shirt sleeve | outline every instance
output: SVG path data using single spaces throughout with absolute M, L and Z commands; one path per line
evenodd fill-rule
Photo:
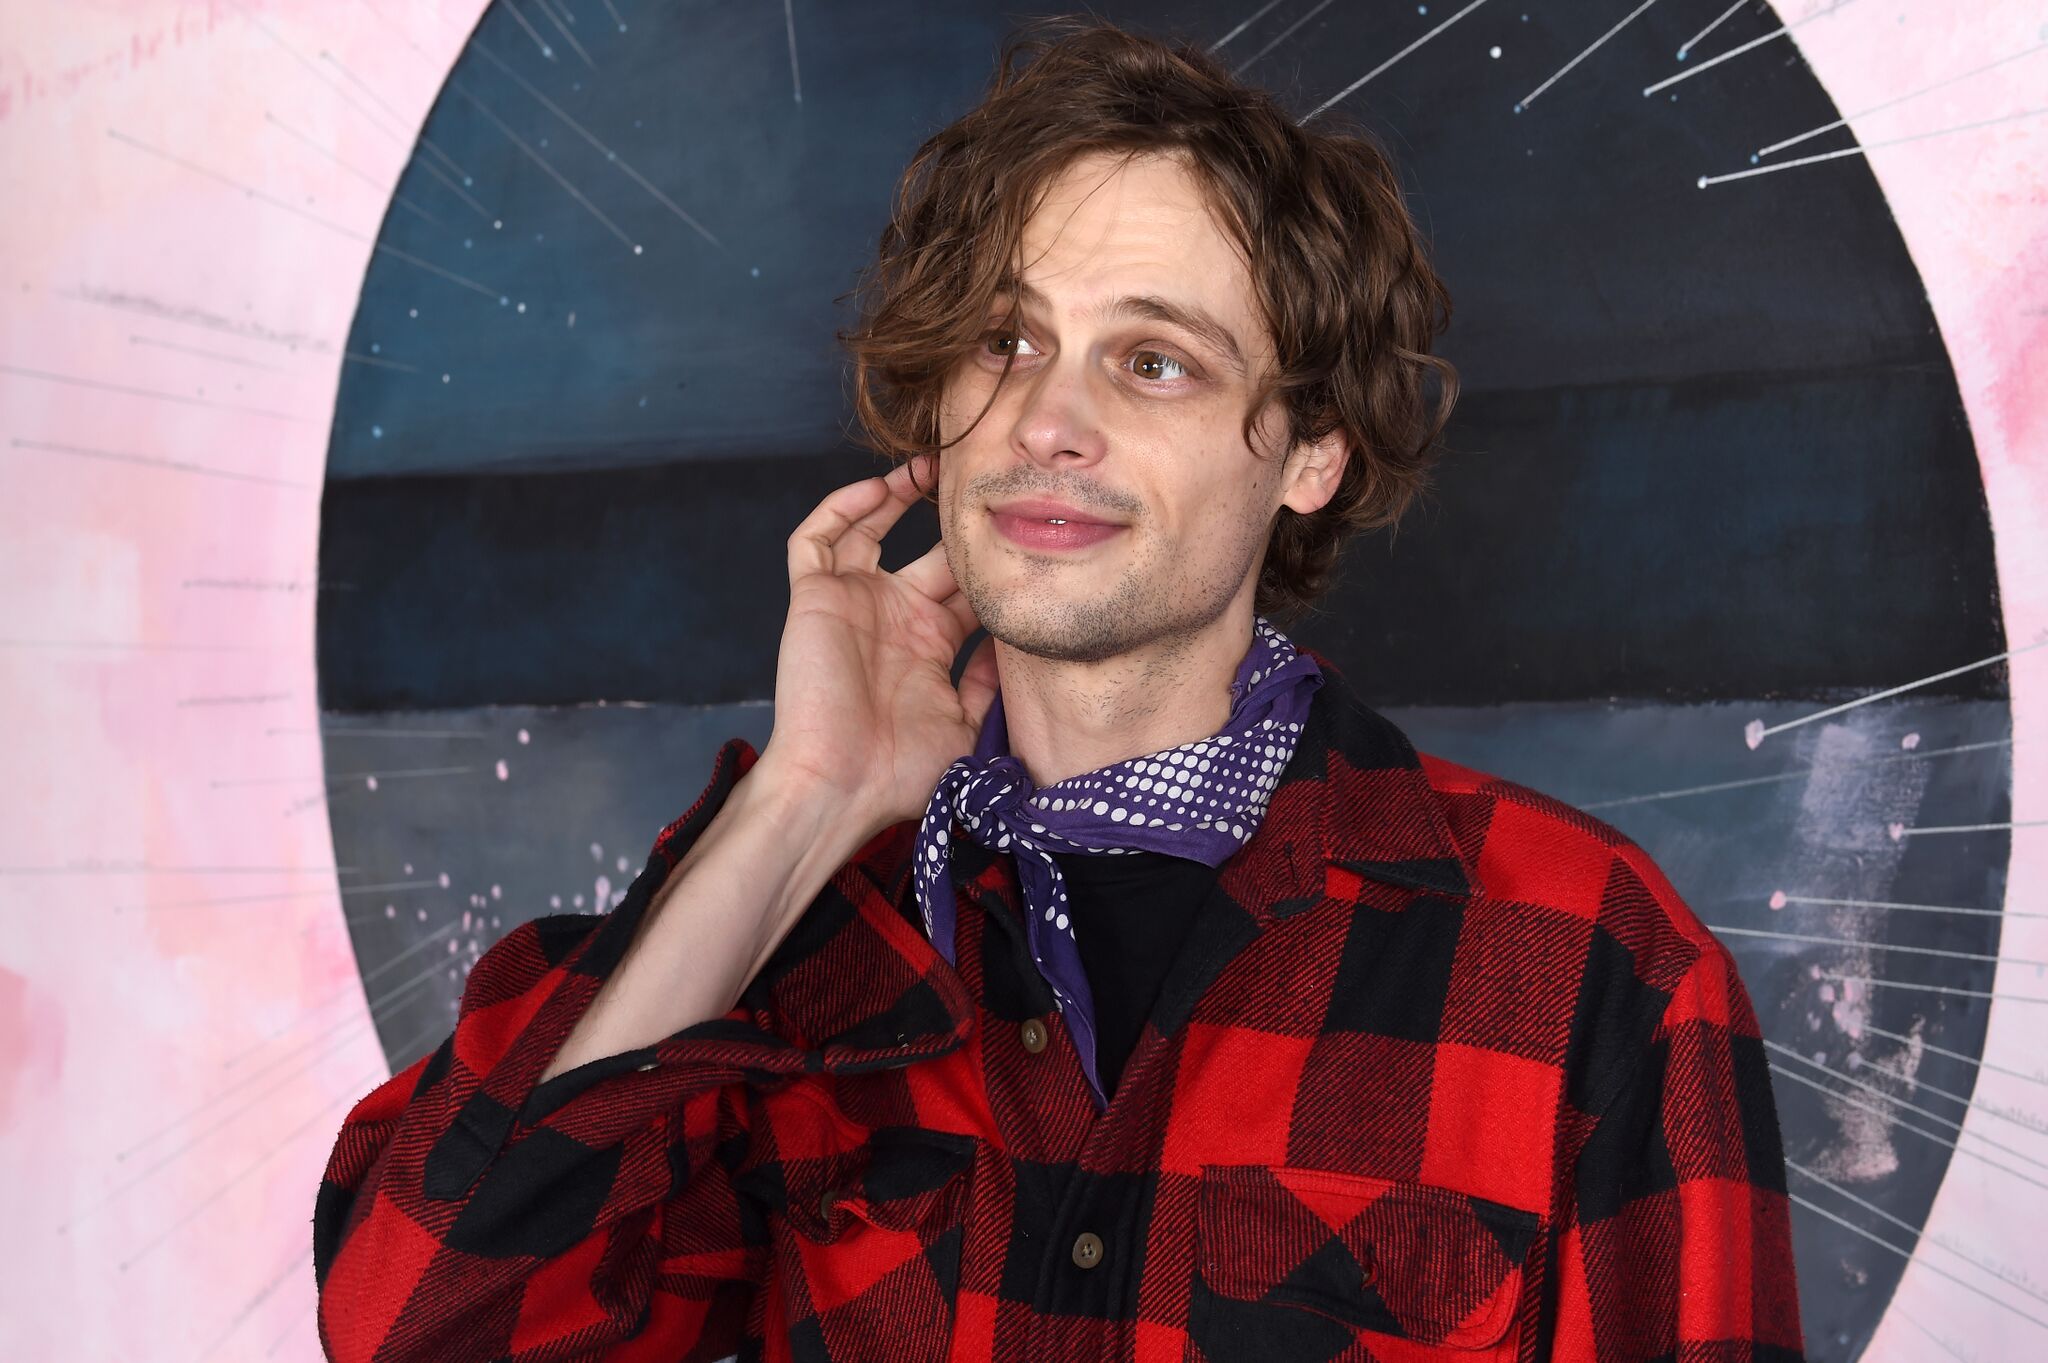
M 1712 941 L 1680 981 L 1652 1034 L 1650 1046 L 1601 1114 L 1579 1157 L 1568 1213 L 1560 1219 L 1553 1318 L 1553 1356 L 1562 1363 L 1632 1363 L 1675 1358 L 1750 1363 L 1804 1363 L 1780 1130 L 1758 1023 L 1729 953 Z
M 334 1363 L 672 1359 L 716 1359 L 735 1350 L 766 1255 L 730 1179 L 751 1148 L 748 1090 L 781 1086 L 824 1065 L 821 1056 L 776 1033 L 768 1014 L 747 1002 L 650 1046 L 589 1062 L 540 1084 L 536 1082 L 626 948 L 651 901 L 757 755 L 743 739 L 722 747 L 709 785 L 689 811 L 661 832 L 643 870 L 611 913 L 546 917 L 517 927 L 478 959 L 468 978 L 452 1034 L 437 1050 L 376 1088 L 348 1112 L 318 1190 L 313 1229 L 319 1337 Z

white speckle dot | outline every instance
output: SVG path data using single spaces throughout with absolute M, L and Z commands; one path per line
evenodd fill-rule
M 449 874 L 445 871 L 438 874 L 438 883 L 443 888 L 448 888 L 451 882 Z
M 502 781 L 509 779 L 509 771 L 507 762 L 502 759 L 497 761 L 495 770 L 497 778 Z
M 517 733 L 517 741 L 522 745 L 526 745 L 530 743 L 530 734 L 527 729 L 521 728 Z
M 368 775 L 365 779 L 366 789 L 373 791 L 378 790 L 378 783 L 376 775 Z
M 1489 56 L 1495 59 L 1501 58 L 1502 53 L 1502 49 L 1497 45 L 1490 48 L 1489 52 Z

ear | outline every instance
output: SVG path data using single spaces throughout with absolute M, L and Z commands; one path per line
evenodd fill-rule
M 1282 504 L 1301 514 L 1314 512 L 1326 504 L 1336 493 L 1351 451 L 1351 443 L 1347 432 L 1338 426 L 1318 441 L 1298 443 L 1290 454 L 1283 478 Z

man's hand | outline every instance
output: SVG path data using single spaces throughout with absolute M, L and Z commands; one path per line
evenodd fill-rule
M 870 836 L 897 822 L 921 817 L 934 786 L 953 760 L 970 752 L 999 685 L 992 640 L 975 649 L 956 690 L 950 672 L 961 645 L 980 624 L 952 576 L 942 543 L 894 573 L 879 571 L 881 540 L 919 494 L 913 476 L 928 481 L 936 465 L 933 457 L 921 454 L 886 474 L 841 487 L 824 499 L 787 540 L 790 603 L 778 657 L 773 731 L 759 763 L 785 781 L 820 784 L 844 796 Z

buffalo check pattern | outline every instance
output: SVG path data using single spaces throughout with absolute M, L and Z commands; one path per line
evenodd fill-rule
M 1082 1359 L 1790 1363 L 1803 1359 L 1779 1130 L 1755 1015 L 1731 960 L 1640 848 L 1600 820 L 1525 787 L 1418 752 L 1319 655 L 1326 677 L 1259 833 L 1220 867 L 1107 1109 L 1098 1114 L 1070 1036 L 1027 952 L 1014 862 L 963 837 L 954 844 L 955 965 L 925 937 L 911 882 L 912 822 L 882 832 L 836 873 L 730 1012 L 651 1045 L 536 1081 L 627 945 L 657 891 L 757 756 L 741 739 L 724 745 L 702 797 L 664 831 L 617 909 L 525 923 L 475 964 L 448 1040 L 360 1100 L 345 1119 L 316 1198 L 313 1229 L 320 1340 L 335 1363 L 710 1363 L 715 1360 L 1013 1363 Z

